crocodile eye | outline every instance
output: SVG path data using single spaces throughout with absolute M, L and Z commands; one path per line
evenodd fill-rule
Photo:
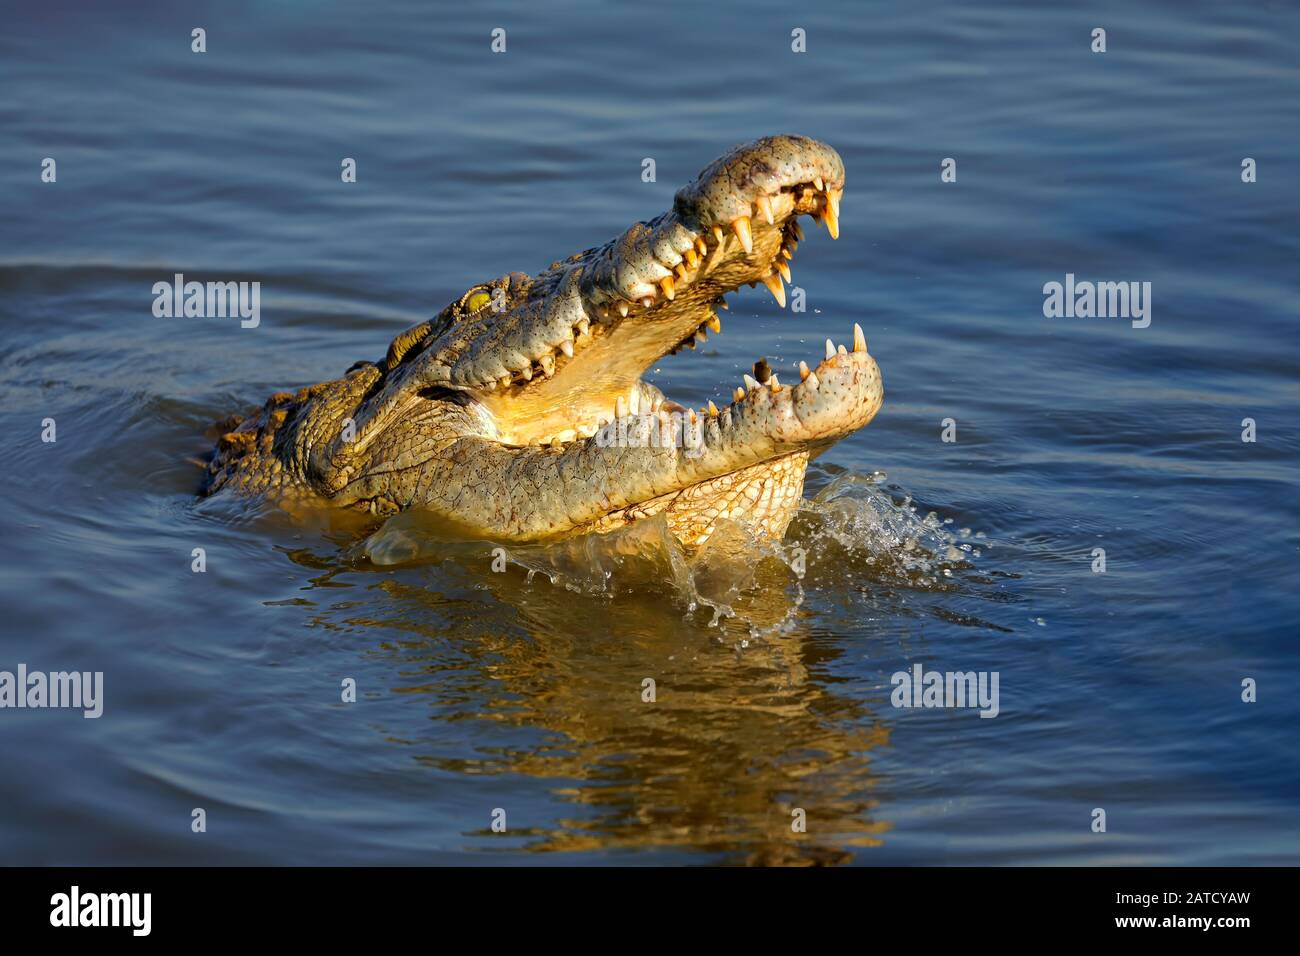
M 490 294 L 484 291 L 473 293 L 466 301 L 466 309 L 471 312 L 475 312 L 487 305 L 491 299 Z

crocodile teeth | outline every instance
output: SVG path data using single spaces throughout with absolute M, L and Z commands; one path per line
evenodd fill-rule
M 745 397 L 745 390 L 738 386 L 733 393 L 733 401 L 738 402 L 742 401 Z
M 842 195 L 842 190 L 831 190 L 826 193 L 828 204 L 836 220 L 838 220 L 840 209 L 840 202 Z
M 854 352 L 867 352 L 867 347 L 865 337 L 862 329 L 860 325 L 855 323 L 854 330 Z
M 712 314 L 706 323 L 707 327 L 716 334 L 721 332 L 722 328 L 721 322 L 719 318 L 716 314 Z
M 531 381 L 533 374 L 533 370 L 531 364 L 520 371 L 520 375 L 524 381 Z
M 791 221 L 791 231 L 796 241 L 803 241 L 804 235 L 801 227 L 796 221 Z
M 576 323 L 575 328 L 579 336 L 584 336 L 588 334 L 590 327 L 590 323 L 586 318 L 582 318 Z
M 675 299 L 675 286 L 673 276 L 666 276 L 660 280 L 660 285 L 663 295 L 669 300 Z
M 564 353 L 567 358 L 573 358 L 574 354 L 574 347 L 572 342 L 568 341 L 565 341 L 560 344 L 560 350 Z
M 631 414 L 635 416 L 640 414 L 640 394 L 639 389 L 634 388 L 629 392 L 628 403 L 628 407 Z
M 697 237 L 695 240 L 695 248 L 700 255 L 704 255 L 708 253 L 708 242 L 702 237 Z
M 687 269 L 686 265 L 680 263 L 674 267 L 674 271 L 679 281 L 686 281 L 687 273 Z
M 832 203 L 828 195 L 827 200 L 821 212 L 828 231 L 833 239 L 837 239 L 839 234 L 837 205 L 838 207 L 838 202 Z
M 539 361 L 546 379 L 552 377 L 555 371 L 555 362 L 552 355 L 545 355 Z
M 619 301 L 617 308 L 622 317 L 626 317 L 629 312 L 629 304 L 624 301 Z
M 506 375 L 498 378 L 498 385 L 502 387 L 509 387 L 512 383 L 512 379 L 510 375 Z
M 839 345 L 837 351 L 839 355 L 847 355 L 848 353 L 844 345 Z
M 577 433 L 574 429 L 569 429 L 558 433 L 552 438 L 551 443 L 553 445 L 565 443 L 573 440 L 577 437 Z
M 654 306 L 655 300 L 653 296 L 646 296 L 640 299 L 641 306 L 645 309 L 649 309 Z
M 714 237 L 717 244 L 722 245 L 724 241 L 724 233 L 721 227 L 717 225 L 711 226 L 711 232 Z
M 778 260 L 776 263 L 775 267 L 786 282 L 791 282 L 791 272 L 789 267 L 785 262 Z
M 828 338 L 826 341 L 825 356 L 827 360 L 834 358 L 836 354 L 836 350 L 832 340 Z
M 774 394 L 781 392 L 781 386 L 776 375 L 777 374 L 772 374 L 768 382 L 769 387 Z
M 774 217 L 770 201 L 766 195 L 760 194 L 755 201 L 755 206 L 766 222 L 770 225 L 774 225 Z
M 811 373 L 805 361 L 801 361 L 799 364 L 799 368 L 801 381 L 806 381 Z
M 625 399 L 623 396 L 619 396 L 616 401 L 616 418 L 621 419 L 627 416 L 627 404 Z
M 720 297 L 715 304 L 724 310 L 729 310 L 729 306 L 725 300 L 725 299 Z
M 693 247 L 686 250 L 684 254 L 686 262 L 690 269 L 695 269 L 699 262 L 699 255 Z
M 718 410 L 715 404 L 712 400 L 709 400 L 707 408 L 710 416 L 715 417 L 718 415 Z
M 707 341 L 707 334 L 701 329 L 697 330 L 694 336 L 695 342 L 702 343 Z
M 784 286 L 780 277 L 774 273 L 764 277 L 761 281 L 776 300 L 779 306 L 783 308 L 786 306 L 786 299 Z
M 732 221 L 731 228 L 741 243 L 746 253 L 748 254 L 752 253 L 753 245 L 750 218 L 746 216 L 742 216 Z
M 756 390 L 760 388 L 760 383 L 747 373 L 743 375 L 743 379 L 746 389 L 750 391 Z
M 813 182 L 816 187 L 819 191 L 824 191 L 825 188 L 823 179 L 819 176 L 814 178 Z
M 819 381 L 815 373 L 816 372 L 810 372 L 807 378 L 804 380 L 804 384 L 811 388 L 815 389 L 819 387 Z

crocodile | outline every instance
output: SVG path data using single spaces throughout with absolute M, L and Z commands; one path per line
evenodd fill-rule
M 797 218 L 808 215 L 837 238 L 845 166 L 831 146 L 806 137 L 779 134 L 737 146 L 706 167 L 694 181 L 676 192 L 671 210 L 600 245 L 556 262 L 535 278 L 517 271 L 470 287 L 436 316 L 396 335 L 382 361 L 358 361 L 339 379 L 272 396 L 260 410 L 227 420 L 207 466 L 202 494 L 240 493 L 293 505 L 348 507 L 379 516 L 423 508 L 466 536 L 510 542 L 607 531 L 662 514 L 673 534 L 689 548 L 704 543 L 722 518 L 743 522 L 760 535 L 780 539 L 799 505 L 809 458 L 871 421 L 884 400 L 880 373 L 858 324 L 850 348 L 827 340 L 824 357 L 814 368 L 803 362 L 785 384 L 761 358 L 723 409 L 711 401 L 697 411 L 670 399 L 641 376 L 656 361 L 722 331 L 717 311 L 740 285 L 765 286 L 783 309 L 792 256 L 803 235 Z

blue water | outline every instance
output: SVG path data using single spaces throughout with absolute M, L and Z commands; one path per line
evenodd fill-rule
M 1298 459 L 1300 12 L 1292 4 L 778 4 L 197 4 L 84 2 L 16 6 L 0 31 L 0 424 L 7 439 L 0 462 L 0 667 L 104 672 L 105 714 L 0 709 L 0 861 L 7 863 L 894 863 L 1293 864 L 1300 858 Z M 807 493 L 824 497 L 796 520 L 785 543 L 808 551 L 802 581 L 777 554 L 715 547 L 716 575 L 650 540 L 518 553 L 507 574 L 492 574 L 480 547 L 433 548 L 408 527 L 310 526 L 198 502 L 195 457 L 211 447 L 211 423 L 284 390 L 334 377 L 477 282 L 515 268 L 533 272 L 669 208 L 674 191 L 731 144 L 788 130 L 830 142 L 848 169 L 838 243 L 810 225 L 793 267 L 809 311 L 782 313 L 761 288 L 733 296 L 721 336 L 653 367 L 653 381 L 695 404 L 727 395 L 760 354 L 779 370 L 864 326 L 887 389 L 881 415 L 814 463 Z M 262 282 L 262 323 L 153 317 L 151 285 L 174 275 Z M 929 670 L 999 672 L 1000 715 L 891 707 L 891 675 L 919 663 Z M 1151 282 L 1152 323 L 1043 316 L 1043 284 L 1081 279 Z M 357 159 L 358 182 L 340 182 L 342 158 Z M 1092 28 L 1107 29 L 1107 53 L 1090 52 Z M 207 53 L 190 52 L 192 28 L 207 30 Z M 792 28 L 807 30 L 807 53 L 790 52 Z M 1257 160 L 1258 182 L 1242 183 L 1242 158 Z M 957 182 L 940 181 L 943 158 L 957 159 Z M 40 181 L 44 157 L 57 160 L 57 182 Z M 506 29 L 506 53 L 489 50 L 495 27 Z M 343 679 L 357 681 L 357 702 L 340 701 Z

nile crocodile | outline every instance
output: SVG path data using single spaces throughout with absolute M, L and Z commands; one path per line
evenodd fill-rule
M 689 546 L 706 541 L 719 517 L 743 521 L 762 534 L 780 538 L 797 507 L 809 458 L 872 420 L 883 400 L 880 373 L 856 324 L 852 349 L 826 342 L 825 358 L 812 369 L 800 362 L 798 383 L 785 384 L 760 360 L 725 408 L 686 409 L 640 378 L 652 362 L 721 330 L 715 310 L 741 284 L 766 286 L 783 308 L 791 258 L 802 233 L 796 217 L 808 214 L 836 236 L 845 169 L 836 151 L 813 139 L 782 134 L 733 148 L 677 193 L 671 210 L 599 246 L 557 262 L 535 278 L 516 272 L 471 287 L 435 317 L 396 336 L 381 362 L 356 362 L 341 379 L 277 395 L 246 419 L 231 419 L 209 464 L 204 488 L 355 508 L 380 515 L 425 508 L 470 536 L 519 541 L 610 530 L 662 512 L 674 534 Z

